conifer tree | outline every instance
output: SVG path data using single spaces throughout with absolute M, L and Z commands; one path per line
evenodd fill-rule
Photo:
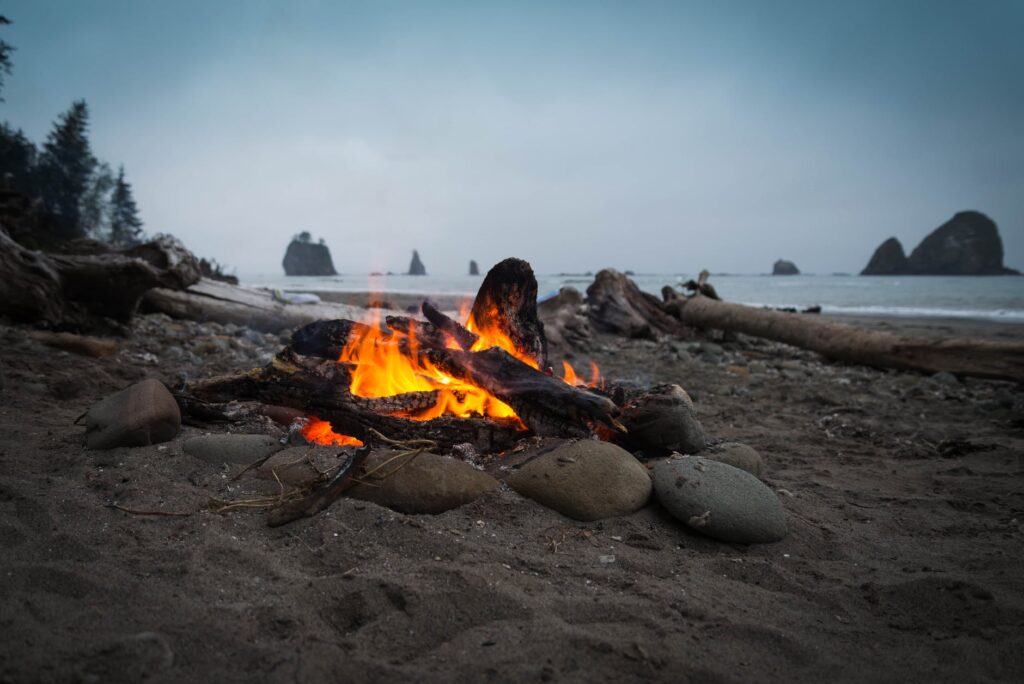
M 140 243 L 142 222 L 138 214 L 138 209 L 131 190 L 131 185 L 125 181 L 124 165 L 119 168 L 118 176 L 115 181 L 110 201 L 110 242 L 114 245 L 120 247 L 127 247 Z
M 86 233 L 81 220 L 81 203 L 97 165 L 97 159 L 93 156 L 88 138 L 88 108 L 85 100 L 76 100 L 68 111 L 61 115 L 48 137 L 41 154 L 39 171 L 44 208 L 55 217 L 55 239 L 67 239 L 81 237 Z

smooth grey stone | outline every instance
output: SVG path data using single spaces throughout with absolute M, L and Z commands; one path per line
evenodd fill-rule
M 168 441 L 177 435 L 181 424 L 180 410 L 173 396 L 162 383 L 154 379 L 148 379 L 107 397 L 89 409 L 85 416 L 86 434 L 86 446 L 90 449 L 105 449 L 127 446 L 142 446 Z
M 730 465 L 750 473 L 756 477 L 761 478 L 764 469 L 762 456 L 752 447 L 738 442 L 725 442 L 710 448 L 701 454 L 709 459 Z
M 629 430 L 621 439 L 621 444 L 630 451 L 641 451 L 650 456 L 663 456 L 672 452 L 687 453 L 698 453 L 704 449 L 706 442 L 703 429 L 696 416 L 692 400 L 682 387 L 674 385 L 658 385 L 623 406 L 619 420 Z
M 711 537 L 735 543 L 767 543 L 782 540 L 787 534 L 785 514 L 778 497 L 765 484 L 749 473 L 729 465 L 698 456 L 677 456 L 658 462 L 653 471 L 654 492 L 659 502 L 676 518 L 689 527 Z
M 613 444 L 594 440 L 580 440 L 566 444 L 534 458 L 516 471 L 509 480 L 509 484 L 516 492 L 564 515 L 582 521 L 590 521 L 626 515 L 634 512 L 646 504 L 650 497 L 652 485 L 647 470 L 632 454 Z
M 239 464 L 251 464 L 284 448 L 279 441 L 266 435 L 256 434 L 217 434 L 191 438 L 184 443 L 183 450 L 187 453 L 206 462 L 217 465 L 224 463 Z

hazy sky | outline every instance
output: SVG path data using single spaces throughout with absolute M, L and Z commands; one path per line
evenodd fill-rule
M 979 209 L 1000 225 L 1008 265 L 1024 268 L 1024 3 L 1018 0 L 793 2 L 340 2 L 29 1 L 0 3 L 0 11 L 15 22 L 0 32 L 17 49 L 0 112 L 38 142 L 75 97 L 90 102 L 94 151 L 113 165 L 124 163 L 149 232 L 172 231 L 195 251 L 250 273 L 277 273 L 290 236 L 304 229 L 327 239 L 338 271 L 404 270 L 415 247 L 432 274 L 463 273 L 470 258 L 486 266 L 506 256 L 526 257 L 539 272 L 595 270 L 607 266 L 644 271 L 766 272 L 777 257 L 792 259 L 806 272 L 859 271 L 880 241 L 895 234 L 908 250 L 958 209 Z

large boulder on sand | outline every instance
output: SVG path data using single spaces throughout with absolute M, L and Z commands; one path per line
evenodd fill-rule
M 772 275 L 798 275 L 800 272 L 796 265 L 791 261 L 780 259 L 774 263 Z
M 902 245 L 896 237 L 890 237 L 876 249 L 867 266 L 862 270 L 861 275 L 900 275 L 908 273 L 908 261 Z
M 913 251 L 908 260 L 909 273 L 923 275 L 1001 275 L 1017 272 L 1003 267 L 1003 246 L 996 224 L 988 217 L 978 211 L 964 211 L 956 214 L 948 221 L 929 234 Z
M 308 233 L 304 233 L 293 239 L 288 246 L 283 262 L 283 267 L 287 276 L 328 276 L 337 275 L 329 249 L 323 242 L 313 243 L 310 239 Z

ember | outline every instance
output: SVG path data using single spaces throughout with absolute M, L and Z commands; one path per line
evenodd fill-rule
M 307 419 L 306 426 L 301 429 L 301 433 L 306 440 L 312 443 L 330 446 L 355 446 L 359 447 L 363 446 L 363 442 L 357 438 L 336 433 L 329 422 L 323 421 L 318 418 L 311 416 Z

